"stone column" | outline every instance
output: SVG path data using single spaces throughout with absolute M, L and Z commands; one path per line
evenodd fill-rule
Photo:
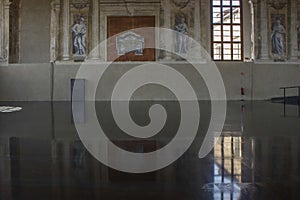
M 200 13 L 202 25 L 204 26 L 201 26 L 206 28 L 201 29 L 202 34 L 201 43 L 203 47 L 207 52 L 211 52 L 211 47 L 212 49 L 211 42 L 211 26 L 210 10 L 210 6 L 211 6 L 209 1 L 200 1 L 201 6 L 201 13 Z
M 70 30 L 70 0 L 61 0 L 61 7 L 62 5 L 61 14 L 61 20 L 62 24 L 61 29 L 62 27 L 61 43 L 62 47 L 61 48 L 61 57 L 62 61 L 67 61 L 71 60 L 70 50 L 71 50 Z
M 268 22 L 268 9 L 266 0 L 261 0 L 260 3 L 260 18 L 261 22 L 260 29 L 260 46 L 261 44 L 260 59 L 263 60 L 269 60 L 269 43 L 270 37 L 268 34 L 268 27 L 269 29 Z
M 57 56 L 56 53 L 56 48 L 57 44 L 56 42 L 57 32 L 57 28 L 58 18 L 56 18 L 56 1 L 54 0 L 52 0 L 51 5 L 51 14 L 50 31 L 50 60 L 51 62 L 55 62 Z
M 171 8 L 170 0 L 164 0 L 162 5 L 163 7 L 163 11 L 164 15 L 163 17 L 164 21 L 163 28 L 170 29 L 172 29 L 171 24 Z M 165 34 L 161 36 L 163 41 L 163 45 L 168 49 L 173 49 L 172 47 L 173 41 L 170 35 L 165 35 Z M 172 58 L 170 53 L 169 52 L 165 52 L 165 55 L 164 60 L 171 60 Z
M 171 0 L 165 0 L 163 5 L 164 15 L 164 28 L 171 28 L 171 11 L 170 6 L 171 8 L 170 1 Z
M 4 8 L 3 10 L 4 5 L 3 7 L 4 2 L 2 1 L 0 1 L 0 62 L 4 62 L 5 61 L 4 50 L 4 43 L 3 45 L 4 37 L 4 31 L 3 29 L 4 19 L 5 21 L 4 16 Z
M 297 39 L 298 41 L 297 34 L 297 2 L 295 1 L 291 1 L 291 11 L 290 9 L 291 17 L 290 34 L 290 45 L 289 43 L 290 49 L 290 60 L 293 61 L 297 61 L 298 57 L 298 44 Z
M 251 12 L 251 51 L 250 60 L 254 61 L 257 57 L 257 53 L 256 55 L 257 49 L 256 51 L 257 45 L 256 36 L 255 32 L 257 29 L 256 22 L 257 16 L 257 0 L 249 0 L 248 2 L 250 6 Z
M 9 7 L 11 3 L 10 4 L 9 0 L 2 0 L 0 3 L 0 64 L 8 64 L 9 52 Z
M 92 18 L 92 23 L 91 32 L 92 30 L 91 39 L 91 54 L 90 59 L 95 60 L 100 60 L 100 51 L 99 47 L 100 39 L 100 29 L 99 22 L 100 18 L 99 7 L 99 0 L 93 0 L 91 1 L 92 5 L 92 15 L 91 20 Z
M 192 38 L 202 46 L 201 41 L 201 15 L 200 11 L 201 7 L 200 2 L 199 0 L 195 0 L 194 5 L 194 38 Z M 197 49 L 198 52 L 196 57 L 200 60 L 199 61 L 203 59 L 203 51 L 202 53 L 201 49 Z
M 195 0 L 194 7 L 195 8 L 194 15 L 194 40 L 195 40 L 200 43 L 201 37 L 201 29 L 200 22 L 201 24 L 200 17 L 201 17 L 200 14 L 200 2 L 199 0 Z

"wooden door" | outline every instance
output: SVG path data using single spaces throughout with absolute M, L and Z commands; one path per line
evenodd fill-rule
M 149 48 L 143 49 L 143 53 L 140 55 L 138 55 L 134 52 L 129 52 L 124 55 L 119 55 L 116 45 L 117 44 L 116 39 L 116 34 L 122 33 L 130 30 L 139 28 L 148 27 L 155 27 L 155 16 L 109 16 L 107 20 L 107 38 L 109 38 L 107 45 L 107 61 L 116 61 L 120 62 L 131 61 L 155 61 L 155 48 Z M 144 45 L 149 47 L 155 47 L 155 33 L 154 29 L 150 31 L 131 31 L 137 34 L 144 38 Z

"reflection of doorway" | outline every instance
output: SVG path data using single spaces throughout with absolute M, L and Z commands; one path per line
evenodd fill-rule
M 147 153 L 156 151 L 158 146 L 156 140 L 146 140 L 148 139 L 143 140 L 127 139 L 129 140 L 123 139 L 119 139 L 115 140 L 111 141 L 120 148 L 126 151 L 137 153 Z M 152 182 L 156 180 L 156 173 L 141 173 L 133 174 L 121 172 L 113 169 L 109 168 L 108 173 L 109 180 L 112 182 L 145 182 L 150 181 Z M 122 156 L 122 153 L 114 151 L 114 150 L 109 144 L 108 149 L 108 162 L 112 162 L 112 163 L 116 161 L 116 159 L 120 162 L 128 162 L 128 158 Z M 123 161 L 119 160 L 123 158 L 124 159 Z M 136 162 L 139 163 L 139 161 Z
M 128 31 L 132 29 L 147 27 L 155 27 L 155 16 L 108 16 L 107 21 L 107 38 L 113 37 L 108 42 L 107 47 L 107 61 L 113 61 L 113 60 L 122 62 L 127 61 L 155 61 L 155 49 L 144 49 L 142 55 L 139 55 L 134 52 L 130 52 L 123 55 L 118 55 L 116 44 L 116 37 L 113 36 L 120 33 Z M 145 46 L 155 46 L 155 34 L 154 30 L 146 33 L 142 32 L 141 33 L 137 32 L 136 34 L 140 35 L 144 38 Z
M 9 16 L 9 40 L 9 63 L 19 63 L 19 16 L 20 0 L 12 0 L 11 2 Z

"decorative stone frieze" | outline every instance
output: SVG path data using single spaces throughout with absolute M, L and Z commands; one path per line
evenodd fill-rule
M 288 1 L 286 0 L 268 0 L 268 4 L 272 7 L 277 10 L 283 9 L 288 3 Z

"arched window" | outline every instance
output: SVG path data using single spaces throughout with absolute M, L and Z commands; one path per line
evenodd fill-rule
M 243 57 L 242 28 L 242 0 L 211 0 L 211 20 L 212 48 L 211 46 L 213 60 L 220 61 L 241 61 Z

